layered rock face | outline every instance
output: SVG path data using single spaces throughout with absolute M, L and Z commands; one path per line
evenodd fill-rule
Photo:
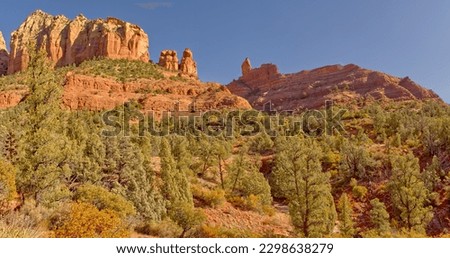
M 227 85 L 231 92 L 248 100 L 255 109 L 263 109 L 264 104 L 271 102 L 274 109 L 279 110 L 294 110 L 324 107 L 326 99 L 345 103 L 357 99 L 415 100 L 432 99 L 441 100 L 433 91 L 424 88 L 407 78 L 400 78 L 359 67 L 353 64 L 345 65 L 331 65 L 311 70 L 307 70 L 292 74 L 283 74 L 279 73 L 277 66 L 272 64 L 264 64 L 259 68 L 248 70 L 244 68 L 244 62 L 241 77 Z
M 177 56 L 177 52 L 173 50 L 163 50 L 160 55 L 159 61 L 158 64 L 168 70 L 173 71 L 178 71 L 179 69 L 179 61 Z
M 180 67 L 180 71 L 181 75 L 184 75 L 193 78 L 198 78 L 197 67 L 197 65 L 195 61 L 194 60 L 192 51 L 188 48 L 186 48 L 183 53 L 183 57 L 181 61 Z
M 0 30 L 0 76 L 3 75 L 7 74 L 8 65 L 9 59 L 9 54 L 6 45 L 5 41 L 1 32 Z
M 41 48 L 46 50 L 51 61 L 57 66 L 63 66 L 71 64 L 78 64 L 86 60 L 96 57 L 104 57 L 117 59 L 121 58 L 133 60 L 149 61 L 149 43 L 147 34 L 138 26 L 113 18 L 90 20 L 82 15 L 77 16 L 74 20 L 70 20 L 63 15 L 53 16 L 38 10 L 29 16 L 16 31 L 12 32 L 11 43 L 11 52 L 9 61 L 8 72 L 10 74 L 23 70 L 27 67 L 29 55 L 28 47 L 30 43 L 35 43 L 37 48 Z

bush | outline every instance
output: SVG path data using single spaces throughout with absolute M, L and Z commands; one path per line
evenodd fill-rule
M 367 194 L 368 190 L 365 186 L 355 186 L 354 188 L 353 186 L 352 192 L 353 196 L 360 201 L 363 201 L 365 198 Z
M 76 201 L 85 203 L 89 203 L 95 206 L 100 210 L 108 209 L 114 211 L 123 217 L 136 214 L 136 212 L 134 207 L 132 203 L 121 196 L 117 194 L 109 192 L 108 190 L 102 187 L 89 184 L 85 184 L 78 188 L 74 197 Z
M 17 195 L 15 178 L 16 176 L 16 170 L 14 166 L 6 161 L 0 160 L 0 211 L 2 210 L 2 206 L 7 206 L 8 202 L 12 201 Z
M 175 222 L 168 218 L 161 221 L 151 221 L 142 225 L 135 230 L 138 232 L 146 235 L 164 238 L 174 238 L 179 236 L 182 232 L 183 231 L 181 227 L 176 224 Z
M 199 200 L 205 205 L 209 207 L 215 208 L 220 206 L 221 205 L 226 201 L 225 196 L 225 191 L 221 189 L 210 190 L 197 185 L 193 185 L 192 187 L 192 191 L 194 198 Z
M 263 200 L 260 195 L 256 195 L 250 194 L 250 195 L 246 197 L 236 196 L 230 196 L 228 197 L 228 201 L 235 207 L 242 209 L 242 210 L 253 211 L 264 214 L 270 215 L 270 216 L 274 215 L 275 211 L 271 206 L 266 204 Z
M 34 222 L 30 217 L 21 213 L 17 212 L 12 212 L 0 217 L 0 238 L 34 238 L 43 237 L 44 233 Z
M 206 220 L 205 214 L 199 209 L 194 208 L 191 204 L 187 203 L 179 203 L 174 205 L 174 206 L 170 212 L 170 216 L 172 220 L 176 222 L 182 229 L 182 231 L 179 237 L 181 238 L 185 236 L 188 231 L 198 226 Z
M 110 209 L 100 210 L 94 205 L 87 203 L 72 203 L 70 210 L 61 223 L 54 232 L 54 236 L 58 238 L 113 238 L 128 237 L 130 234 L 124 222 L 121 218 L 121 215 Z

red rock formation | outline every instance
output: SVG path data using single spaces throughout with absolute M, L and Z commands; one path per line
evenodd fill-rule
M 0 76 L 3 75 L 5 75 L 7 73 L 9 57 L 9 54 L 2 34 L 0 30 Z
M 6 91 L 0 92 L 0 109 L 12 107 L 18 104 L 23 98 L 26 95 L 27 91 L 25 90 L 10 90 Z
M 198 77 L 197 69 L 197 65 L 193 58 L 193 54 L 191 50 L 188 48 L 186 48 L 183 53 L 183 57 L 181 61 L 180 68 L 180 73 L 181 75 L 197 79 Z
M 435 99 L 440 100 L 440 98 L 433 92 L 420 86 L 412 81 L 407 77 L 403 79 L 382 73 L 362 68 L 352 64 L 344 66 L 340 65 L 331 65 L 307 71 L 303 71 L 292 74 L 283 74 L 279 73 L 277 67 L 272 64 L 264 64 L 260 67 L 246 72 L 243 76 L 229 84 L 228 87 L 232 93 L 246 98 L 255 109 L 263 109 L 264 104 L 270 101 L 275 109 L 280 110 L 291 110 L 311 108 L 317 108 L 323 106 L 326 100 L 333 100 L 337 102 L 346 102 L 360 98 L 364 99 L 370 97 L 376 99 L 409 100 Z
M 57 66 L 63 66 L 71 64 L 78 64 L 85 60 L 95 57 L 122 58 L 136 60 L 149 61 L 149 55 L 148 50 L 149 44 L 147 34 L 138 26 L 113 18 L 89 20 L 81 14 L 72 21 L 61 15 L 53 16 L 38 10 L 29 16 L 17 30 L 12 33 L 11 42 L 11 52 L 9 62 L 8 73 L 10 74 L 23 70 L 27 67 L 28 59 L 28 45 L 32 42 L 36 43 L 38 48 L 44 48 L 47 52 L 50 59 Z
M 177 52 L 173 50 L 163 50 L 161 52 L 158 64 L 159 65 L 170 71 L 178 71 L 179 69 L 179 61 L 177 56 Z
M 68 108 L 74 110 L 78 109 L 97 110 L 111 109 L 133 99 L 142 104 L 144 110 L 161 111 L 169 111 L 174 110 L 175 103 L 178 103 L 181 110 L 189 110 L 189 105 L 195 101 L 197 110 L 224 109 L 251 109 L 250 104 L 244 99 L 230 93 L 228 89 L 217 84 L 207 84 L 196 81 L 190 81 L 186 82 L 167 79 L 160 80 L 144 79 L 136 81 L 123 83 L 110 79 L 68 73 L 66 80 L 65 90 L 63 96 L 63 104 Z
M 248 74 L 252 68 L 249 58 L 246 58 L 242 64 L 241 67 L 242 72 L 242 76 L 244 76 Z

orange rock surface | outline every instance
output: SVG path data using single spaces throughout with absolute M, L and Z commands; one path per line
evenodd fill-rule
M 406 100 L 441 99 L 432 91 L 424 88 L 407 77 L 400 78 L 383 73 L 362 68 L 354 64 L 344 65 L 332 65 L 291 74 L 281 74 L 275 64 L 263 64 L 261 67 L 247 71 L 243 69 L 243 75 L 226 86 L 232 93 L 247 99 L 254 108 L 263 109 L 264 104 L 271 102 L 274 110 L 297 110 L 323 107 L 326 100 L 333 100 L 337 102 L 346 102 L 358 99 L 366 99 L 370 98 L 377 99 L 395 100 L 399 101 Z
M 42 48 L 46 50 L 51 61 L 57 66 L 63 66 L 71 64 L 78 64 L 85 60 L 91 59 L 95 57 L 105 57 L 119 59 L 141 60 L 145 62 L 149 62 L 149 54 L 148 50 L 149 46 L 148 36 L 141 28 L 136 25 L 113 18 L 90 20 L 82 15 L 78 15 L 74 20 L 70 20 L 63 15 L 53 16 L 42 11 L 38 10 L 30 15 L 11 36 L 11 50 L 8 68 L 8 75 L 23 70 L 27 67 L 29 55 L 28 48 L 30 43 L 35 43 L 37 48 Z

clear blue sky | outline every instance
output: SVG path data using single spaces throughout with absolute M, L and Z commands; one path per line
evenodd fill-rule
M 174 49 L 180 52 L 186 47 L 191 48 L 198 63 L 200 79 L 207 81 L 215 81 L 227 83 L 240 75 L 240 65 L 245 57 L 249 56 L 254 67 L 269 62 L 277 64 L 283 73 L 295 72 L 305 69 L 310 69 L 325 65 L 354 63 L 366 68 L 382 71 L 399 77 L 408 76 L 424 86 L 433 90 L 450 104 L 450 1 L 444 0 L 423 1 L 413 0 L 281 0 L 277 1 L 255 0 L 154 0 L 138 0 L 122 1 L 90 0 L 66 1 L 2 0 L 0 14 L 0 29 L 9 41 L 9 35 L 34 9 L 41 9 L 52 14 L 63 14 L 72 19 L 80 12 L 89 18 L 113 16 L 139 25 L 149 34 L 151 58 L 157 60 L 161 49 Z

